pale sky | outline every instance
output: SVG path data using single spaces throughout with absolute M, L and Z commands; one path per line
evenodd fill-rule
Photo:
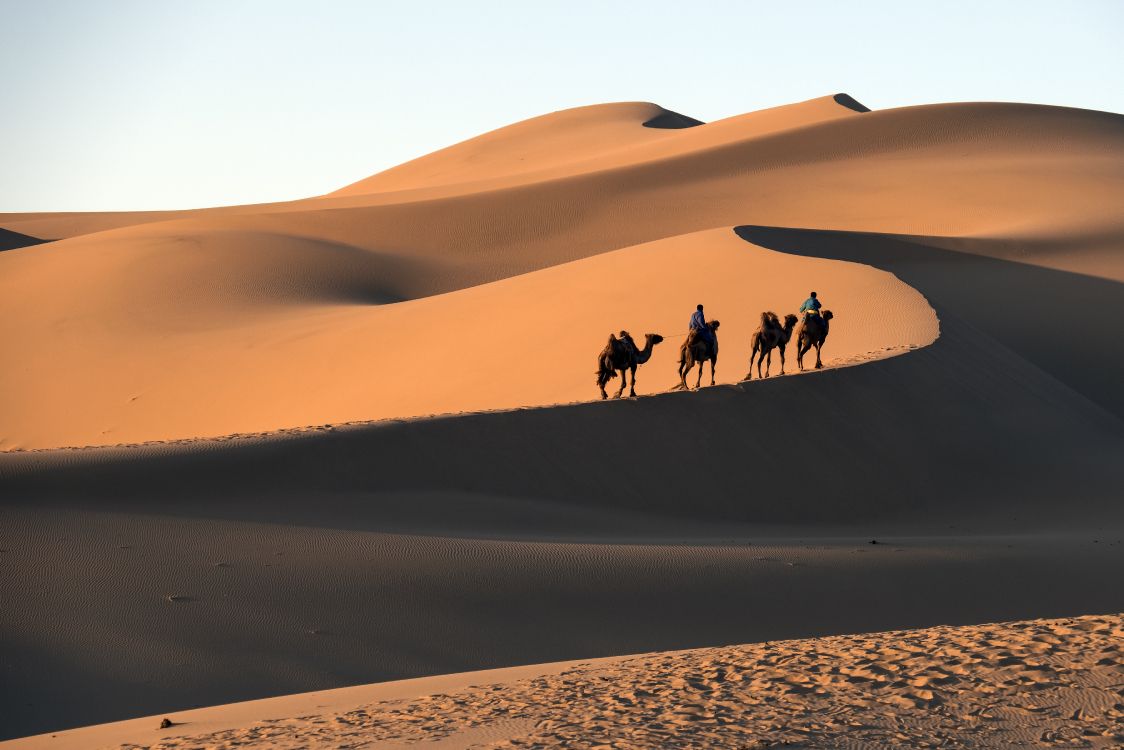
M 104 0 L 100 2 L 0 0 L 5 32 L 0 51 L 0 211 L 117 210 L 197 207 L 301 198 L 322 193 L 479 133 L 554 110 L 609 101 L 645 100 L 706 121 L 843 91 L 874 109 L 952 101 L 1018 101 L 1124 112 L 1124 0 L 985 2 L 724 2 L 647 0 L 643 2 L 488 2 L 348 2 Z

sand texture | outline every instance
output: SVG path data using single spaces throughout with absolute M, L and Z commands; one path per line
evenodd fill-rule
M 868 749 L 889 747 L 1000 748 L 1018 747 L 1109 748 L 1124 744 L 1124 616 L 1110 615 L 831 637 L 648 654 L 615 659 L 478 673 L 440 682 L 423 680 L 319 693 L 187 712 L 176 716 L 177 726 L 161 730 L 155 717 L 36 739 L 43 748 L 112 747 L 124 750 L 198 748 L 379 748 L 712 747 L 719 748 L 822 747 Z
M 2 738 L 348 685 L 697 647 L 1122 612 L 1118 570 L 1124 570 L 1124 356 L 1112 325 L 1124 316 L 1124 116 L 1025 104 L 945 104 L 871 112 L 842 94 L 705 124 L 650 103 L 617 103 L 557 112 L 481 135 L 322 196 L 283 203 L 171 212 L 0 215 L 0 621 Z M 799 741 L 798 726 L 829 731 L 858 716 L 836 746 L 889 746 L 974 728 L 980 743 L 1045 742 L 1017 705 L 1067 737 L 1079 707 L 1102 724 L 1117 715 L 1063 681 L 1056 714 L 1025 708 L 1035 689 L 1020 687 L 999 720 L 962 718 L 1037 675 L 1035 636 L 1057 655 L 1096 650 L 1120 622 L 1099 619 L 893 636 L 915 646 L 885 652 L 879 636 L 785 645 L 797 670 L 707 686 L 718 667 L 744 675 L 769 656 L 763 646 L 637 658 L 614 667 L 623 682 L 667 685 L 634 699 L 638 718 L 665 691 L 696 692 L 700 714 L 723 716 L 722 700 L 740 705 L 739 743 Z M 763 311 L 793 312 L 813 288 L 834 314 L 820 369 L 799 373 L 793 341 L 781 377 L 746 380 L 751 337 Z M 554 717 L 551 679 L 506 690 L 537 711 L 527 725 L 481 721 L 476 743 L 572 731 L 594 745 L 598 714 L 595 672 L 569 665 L 569 679 L 593 681 Z M 637 398 L 600 400 L 593 372 L 609 333 L 665 336 L 638 371 Z M 863 705 L 843 669 L 864 651 L 913 674 L 974 665 L 949 683 L 864 685 L 868 695 L 900 698 L 901 724 L 882 722 L 880 704 Z M 716 386 L 674 392 L 679 346 L 697 302 L 720 323 Z M 825 709 L 797 718 L 761 696 L 786 689 Z M 294 747 L 324 726 L 290 720 L 316 711 L 276 715 Z M 418 716 L 465 716 L 470 709 L 430 699 Z M 1115 667 L 1075 658 L 1083 674 L 1103 677 Z M 922 708 L 910 695 L 963 686 Z M 342 723 L 380 723 L 388 707 Z M 758 678 L 763 692 L 730 697 Z

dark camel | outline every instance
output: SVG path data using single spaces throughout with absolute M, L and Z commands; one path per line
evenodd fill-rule
M 687 389 L 686 377 L 694 366 L 698 363 L 699 371 L 696 388 L 701 387 L 701 380 L 705 363 L 708 359 L 711 364 L 711 386 L 715 385 L 715 369 L 718 352 L 718 346 L 716 332 L 720 324 L 718 320 L 713 320 L 706 324 L 710 328 L 713 343 L 697 335 L 697 331 L 691 331 L 686 340 L 681 346 L 679 365 L 679 374 L 681 382 L 677 389 Z
M 628 371 L 632 376 L 630 391 L 630 397 L 636 397 L 635 384 L 637 367 L 645 363 L 650 359 L 654 346 L 662 342 L 664 337 L 652 333 L 646 334 L 646 344 L 643 350 L 639 350 L 628 332 L 621 330 L 619 339 L 611 333 L 607 344 L 598 357 L 597 384 L 600 390 L 602 399 L 607 399 L 605 384 L 620 372 L 622 382 L 614 398 L 620 398 L 626 385 Z
M 799 370 L 803 370 L 802 358 L 807 351 L 814 346 L 816 351 L 816 360 L 815 369 L 822 369 L 821 349 L 829 332 L 829 323 L 833 316 L 830 310 L 825 310 L 819 315 L 806 315 L 798 336 L 797 353 Z
M 761 313 L 761 324 L 752 337 L 752 350 L 749 366 L 749 371 L 743 380 L 750 380 L 752 376 L 753 365 L 755 357 L 757 358 L 758 377 L 768 378 L 771 365 L 771 353 L 774 348 L 779 349 L 781 365 L 781 375 L 784 375 L 785 355 L 786 348 L 798 319 L 796 315 L 790 314 L 786 315 L 783 327 L 775 313 L 770 311 Z M 761 375 L 762 360 L 766 361 L 765 376 Z

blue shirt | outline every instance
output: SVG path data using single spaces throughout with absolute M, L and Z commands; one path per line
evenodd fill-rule
M 804 312 L 808 310 L 818 311 L 821 307 L 821 303 L 815 297 L 810 297 L 803 303 L 798 312 Z
M 703 312 L 700 310 L 696 310 L 692 315 L 690 321 L 690 330 L 706 330 L 707 326 Z

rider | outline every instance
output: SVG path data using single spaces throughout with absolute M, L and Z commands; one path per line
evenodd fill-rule
M 806 321 L 809 316 L 815 315 L 818 316 L 821 305 L 820 301 L 817 298 L 817 293 L 812 291 L 809 298 L 802 304 L 797 313 L 803 314 Z
M 695 333 L 696 337 L 701 336 L 706 342 L 711 342 L 713 337 L 712 331 L 707 323 L 703 312 L 704 308 L 702 304 L 698 304 L 696 310 L 691 316 L 689 326 L 689 330 Z

